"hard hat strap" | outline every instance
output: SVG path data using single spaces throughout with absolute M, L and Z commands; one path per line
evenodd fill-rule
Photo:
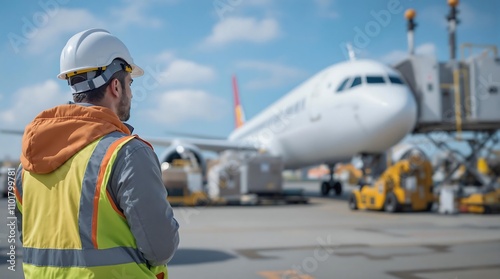
M 70 85 L 73 94 L 80 93 L 95 89 L 100 87 L 106 83 L 112 76 L 112 75 L 121 70 L 124 70 L 130 73 L 132 70 L 131 66 L 127 64 L 127 63 L 120 59 L 115 59 L 111 64 L 107 66 L 104 72 L 100 75 L 92 79 L 77 83 L 73 85 Z M 96 72 L 94 71 L 87 72 L 87 77 L 91 77 L 90 73 L 94 74 Z M 68 81 L 69 83 L 69 78 Z

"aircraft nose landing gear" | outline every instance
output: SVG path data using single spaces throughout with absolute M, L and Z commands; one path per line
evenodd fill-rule
M 334 180 L 334 169 L 335 165 L 329 165 L 329 167 L 330 179 L 327 181 L 323 181 L 321 185 L 321 192 L 322 196 L 326 196 L 329 194 L 330 190 L 333 190 L 336 196 L 340 196 L 342 193 L 342 184 L 338 181 Z

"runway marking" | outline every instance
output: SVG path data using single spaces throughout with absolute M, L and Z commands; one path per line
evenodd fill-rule
M 369 260 L 375 261 L 384 260 L 391 260 L 395 258 L 409 257 L 427 255 L 434 255 L 438 253 L 449 253 L 449 246 L 443 245 L 415 245 L 414 248 L 425 248 L 431 251 L 426 252 L 408 253 L 389 253 L 385 255 L 373 255 L 368 252 L 336 252 L 335 254 L 340 257 L 364 257 Z M 373 246 L 369 248 L 374 248 Z
M 370 254 L 370 251 L 375 248 L 380 248 L 380 247 L 358 244 L 353 245 L 342 245 L 322 247 L 335 250 L 334 254 L 339 257 L 364 257 L 369 260 L 375 261 L 386 260 L 391 260 L 395 258 L 408 257 L 427 255 L 433 255 L 437 253 L 445 253 L 449 252 L 450 246 L 448 245 L 410 245 L 410 247 L 423 248 L 430 250 L 426 252 L 410 253 L 403 253 L 395 252 L 384 255 L 374 255 Z M 302 246 L 300 247 L 293 247 L 271 248 L 252 249 L 236 250 L 237 253 L 251 260 L 274 259 L 280 258 L 276 256 L 267 256 L 262 253 L 270 251 L 281 252 L 288 251 L 309 250 L 313 250 L 319 246 Z M 349 251 L 344 251 L 350 249 L 366 249 L 368 250 L 351 252 Z M 380 246 L 383 247 L 392 247 L 396 248 L 409 247 L 404 245 L 402 246 Z
M 331 249 L 339 249 L 362 248 L 369 248 L 369 246 L 364 244 L 344 244 L 346 245 L 340 244 L 342 245 L 335 245 L 323 246 L 319 245 L 309 246 L 305 246 L 283 247 L 261 248 L 245 249 L 240 249 L 234 250 L 239 254 L 247 258 L 252 260 L 263 259 L 272 259 L 277 258 L 274 256 L 267 256 L 260 254 L 263 252 L 275 251 L 278 252 L 288 251 L 309 250 L 313 250 L 320 247 Z
M 374 233 L 378 233 L 386 235 L 393 237 L 399 237 L 397 238 L 404 237 L 402 238 L 407 237 L 406 235 L 395 233 L 394 233 L 381 229 L 375 228 L 354 228 L 354 230 L 359 231 L 369 232 Z
M 283 278 L 290 279 L 315 279 L 315 278 L 309 275 L 299 273 L 295 270 L 287 270 L 283 271 L 262 271 L 257 274 L 267 279 L 285 279 Z
M 481 266 L 471 266 L 451 267 L 441 268 L 413 270 L 399 271 L 390 271 L 386 273 L 400 279 L 424 279 L 425 277 L 418 276 L 417 274 L 427 273 L 428 274 L 433 274 L 445 272 L 449 272 L 472 271 L 476 270 L 495 269 L 500 269 L 500 265 L 485 265 Z
M 366 210 L 358 210 L 356 211 L 350 211 L 346 212 L 336 211 L 335 214 L 339 214 L 347 216 L 351 216 L 351 217 L 356 215 L 359 216 L 373 218 L 385 219 L 389 219 L 396 220 L 401 219 L 402 215 L 386 213 L 387 212 L 382 212 Z

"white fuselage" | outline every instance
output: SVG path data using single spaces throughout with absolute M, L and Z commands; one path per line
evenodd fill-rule
M 397 81 L 402 79 L 399 74 L 384 64 L 369 60 L 359 60 L 340 63 L 327 68 L 304 82 L 231 134 L 229 141 L 245 141 L 253 144 L 283 158 L 286 168 L 297 168 L 322 163 L 332 164 L 340 161 L 344 161 L 360 153 L 382 153 L 405 137 L 414 127 L 417 116 L 417 107 L 416 102 L 408 86 Z M 343 91 L 337 90 L 345 82 Z

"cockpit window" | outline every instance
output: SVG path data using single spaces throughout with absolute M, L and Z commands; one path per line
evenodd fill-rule
M 350 87 L 351 88 L 355 87 L 356 86 L 361 85 L 362 83 L 361 77 L 357 76 L 358 77 L 355 77 Z
M 402 80 L 398 77 L 394 76 L 389 76 L 389 79 L 392 84 L 404 84 Z
M 350 79 L 351 78 L 346 78 L 341 84 L 338 88 L 337 91 L 338 92 L 343 91 L 341 90 L 345 90 L 344 89 L 348 83 Z
M 367 83 L 370 84 L 384 84 L 385 82 L 384 78 L 381 76 L 367 76 L 366 79 Z

